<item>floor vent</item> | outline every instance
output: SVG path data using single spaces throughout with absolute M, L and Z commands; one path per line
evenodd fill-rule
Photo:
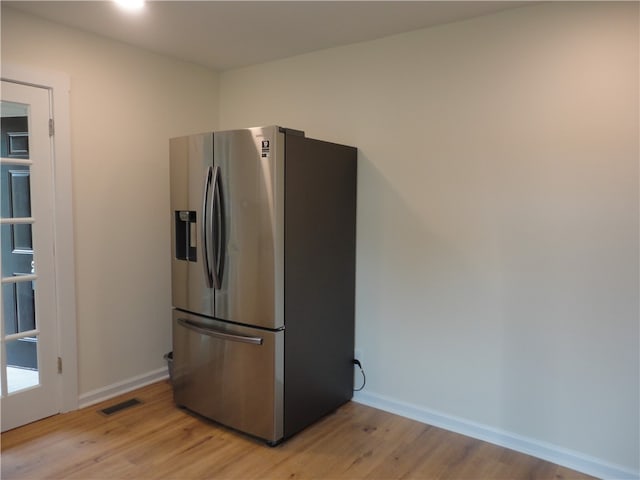
M 130 399 L 114 405 L 98 411 L 103 415 L 108 416 L 116 413 L 123 410 L 134 406 L 142 403 L 141 401 L 135 398 Z

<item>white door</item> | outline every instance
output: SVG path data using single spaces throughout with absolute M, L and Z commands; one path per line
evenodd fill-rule
M 61 402 L 57 355 L 54 251 L 52 142 L 49 130 L 51 90 L 2 81 L 1 99 L 2 145 L 0 166 L 1 234 L 1 254 L 0 261 L 2 286 L 0 296 L 2 305 L 0 324 L 1 431 L 4 431 L 59 412 Z

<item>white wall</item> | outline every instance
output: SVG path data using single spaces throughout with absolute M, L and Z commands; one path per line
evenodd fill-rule
M 63 27 L 2 7 L 2 62 L 64 72 L 71 80 L 70 108 L 76 257 L 79 387 L 80 395 L 165 367 L 162 355 L 171 349 L 170 302 L 170 251 L 168 141 L 169 137 L 216 128 L 218 112 L 218 74 L 190 64 L 175 61 L 99 37 Z
M 305 130 L 308 136 L 351 144 L 359 148 L 357 292 L 357 348 L 363 352 L 368 392 L 556 446 L 637 472 L 639 445 L 638 180 L 638 5 L 588 2 L 528 6 L 494 15 L 227 72 L 221 75 L 220 126 L 225 129 L 274 123 Z

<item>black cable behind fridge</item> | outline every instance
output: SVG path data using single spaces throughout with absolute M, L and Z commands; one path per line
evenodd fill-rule
M 366 383 L 366 376 L 360 361 L 357 359 L 353 359 L 353 364 L 358 366 L 360 369 L 363 378 L 363 382 L 361 386 L 358 388 L 353 390 L 356 391 L 360 391 L 365 387 Z

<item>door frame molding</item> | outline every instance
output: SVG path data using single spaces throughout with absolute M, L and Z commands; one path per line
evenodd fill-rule
M 54 239 L 55 251 L 54 258 L 56 293 L 56 324 L 58 357 L 62 358 L 62 371 L 60 385 L 60 403 L 62 413 L 78 409 L 78 370 L 77 347 L 74 240 L 72 190 L 72 172 L 70 130 L 70 77 L 63 73 L 33 68 L 28 66 L 2 63 L 1 76 L 2 80 L 43 88 L 50 90 L 50 110 L 55 126 L 55 133 L 53 137 L 53 173 L 55 181 L 53 189 L 54 201 L 53 209 L 54 215 Z

